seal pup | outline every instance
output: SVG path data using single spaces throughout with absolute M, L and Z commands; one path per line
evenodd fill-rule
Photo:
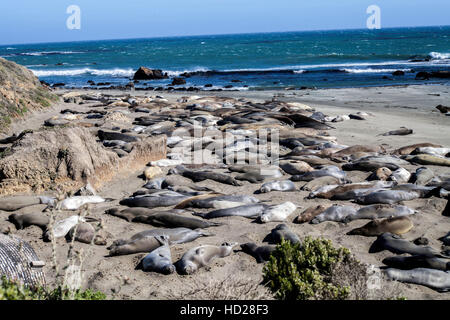
M 417 284 L 426 286 L 436 290 L 440 292 L 445 292 L 450 290 L 450 272 L 438 270 L 423 268 L 417 268 L 410 270 L 402 270 L 390 268 L 384 271 L 388 278 L 392 280 L 409 283 Z
M 160 242 L 161 246 L 157 248 L 148 254 L 142 259 L 141 264 L 144 271 L 161 273 L 166 275 L 174 273 L 176 270 L 175 266 L 172 264 L 172 260 L 171 253 L 169 245 L 169 238 L 166 236 L 156 236 L 155 239 Z
M 258 171 L 250 171 L 252 172 L 247 172 L 236 176 L 235 179 L 238 180 L 243 181 L 247 181 L 251 183 L 258 183 L 262 182 L 267 178 Z
M 396 256 L 385 258 L 382 262 L 388 266 L 393 268 L 405 270 L 413 269 L 418 268 L 425 268 L 446 271 L 450 270 L 450 260 L 441 258 L 433 257 L 425 257 L 415 255 L 417 256 Z
M 300 189 L 304 191 L 309 191 L 316 190 L 322 187 L 329 185 L 339 185 L 340 181 L 341 180 L 331 176 L 325 176 L 310 181 L 303 185 Z
M 175 228 L 182 227 L 192 229 L 203 229 L 222 225 L 222 223 L 210 222 L 195 218 L 191 217 L 184 216 L 176 213 L 179 211 L 185 211 L 183 210 L 173 210 L 171 211 L 159 212 L 148 215 L 143 215 L 135 217 L 132 221 L 150 224 L 154 226 L 159 227 Z
M 407 160 L 414 164 L 428 165 L 445 166 L 450 166 L 450 159 L 445 158 L 437 156 L 425 154 L 421 154 L 413 156 L 408 156 Z
M 299 237 L 293 232 L 292 232 L 286 224 L 280 224 L 275 227 L 275 228 L 271 230 L 270 239 L 271 237 L 272 242 L 276 244 L 281 243 L 282 239 L 289 241 L 293 244 L 299 243 L 300 241 Z
M 396 235 L 389 233 L 384 233 L 378 237 L 369 250 L 369 253 L 374 253 L 386 250 L 396 254 L 400 254 L 407 253 L 413 255 L 418 255 L 428 257 L 446 257 L 439 252 L 433 248 L 429 246 L 418 246 L 407 240 L 403 239 Z
M 404 216 L 402 217 L 398 217 L 382 219 L 376 219 L 371 221 L 365 225 L 359 228 L 356 228 L 348 232 L 347 235 L 375 236 L 378 236 L 386 232 L 394 234 L 399 235 L 409 232 L 413 228 L 413 224 L 411 220 Z
M 180 274 L 188 275 L 195 273 L 199 269 L 205 266 L 209 265 L 210 262 L 217 257 L 221 257 L 221 258 L 229 256 L 233 252 L 233 247 L 237 245 L 237 243 L 223 243 L 221 246 L 205 245 L 193 248 L 186 252 L 182 257 L 176 264 L 177 269 Z
M 429 143 L 418 143 L 420 144 L 415 144 L 402 147 L 393 151 L 392 154 L 397 155 L 408 155 L 416 149 L 422 147 L 443 147 L 440 145 Z
M 205 199 L 195 199 L 191 202 L 190 206 L 197 208 L 204 208 L 202 209 L 214 208 L 217 201 L 228 201 L 237 203 L 248 204 L 255 204 L 261 201 L 257 198 L 252 196 L 244 195 L 214 195 Z
M 446 155 L 450 153 L 450 148 L 444 148 L 426 147 L 420 147 L 416 149 L 410 154 L 429 154 L 429 155 L 445 157 Z
M 296 191 L 296 187 L 294 183 L 290 180 L 285 180 L 281 181 L 274 181 L 263 184 L 259 190 L 260 193 L 267 193 L 273 191 L 280 191 L 285 192 L 292 191 Z
M 298 224 L 309 222 L 313 219 L 318 215 L 325 211 L 328 207 L 323 205 L 320 205 L 316 206 L 310 207 L 304 211 L 292 221 L 295 223 L 299 223 Z
M 97 245 L 106 245 L 106 236 L 101 232 L 97 233 L 92 225 L 86 222 L 81 222 L 72 227 L 67 234 L 66 237 L 69 240 L 76 239 L 74 240 L 87 244 L 95 243 L 93 244 Z
M 172 172 L 180 174 L 183 176 L 188 178 L 195 182 L 200 182 L 206 180 L 212 180 L 220 183 L 227 184 L 235 186 L 240 186 L 241 184 L 232 177 L 225 174 L 218 173 L 210 171 L 192 171 L 182 166 L 177 166 Z
M 408 135 L 413 133 L 413 130 L 405 127 L 401 127 L 400 129 L 396 130 L 394 130 L 381 134 L 382 136 L 399 135 Z
M 177 196 L 156 196 L 152 195 L 140 196 L 132 197 L 124 199 L 119 202 L 122 205 L 130 207 L 141 207 L 148 208 L 165 207 L 177 205 L 181 202 L 191 197 L 190 196 L 186 196 L 181 194 Z
M 53 235 L 56 239 L 57 238 L 65 237 L 72 227 L 73 227 L 79 223 L 84 222 L 86 222 L 88 218 L 84 218 L 77 215 L 73 215 L 65 219 L 60 220 L 55 222 L 52 227 L 52 230 L 48 229 L 45 231 L 44 236 L 44 240 L 49 241 L 51 240 L 52 232 L 53 230 Z
M 37 213 L 32 213 L 30 214 L 11 214 L 8 218 L 9 221 L 14 224 L 17 230 L 20 230 L 33 225 L 37 226 L 43 230 L 45 230 L 50 221 L 49 217 L 45 215 Z
M 354 220 L 363 219 L 369 219 L 371 220 L 385 218 L 398 217 L 411 215 L 416 213 L 416 211 L 405 206 L 398 205 L 382 204 L 375 204 L 373 205 L 365 206 L 357 210 L 356 214 L 346 217 L 344 222 L 347 223 Z
M 313 219 L 309 222 L 312 224 L 316 224 L 321 223 L 327 221 L 344 222 L 347 217 L 356 214 L 357 210 L 355 207 L 351 206 L 345 206 L 333 205 L 318 215 Z
M 257 263 L 262 263 L 270 260 L 271 253 L 276 249 L 276 245 L 270 245 L 258 246 L 254 243 L 245 243 L 240 246 L 243 252 L 248 254 L 252 256 L 256 259 Z
M 379 180 L 386 181 L 392 175 L 392 171 L 389 169 L 385 167 L 380 167 L 369 176 L 366 180 L 370 181 L 375 180 Z
M 264 211 L 268 206 L 264 204 L 249 204 L 231 208 L 215 210 L 207 213 L 198 213 L 194 212 L 193 215 L 199 216 L 206 219 L 212 219 L 221 217 L 234 216 L 239 216 L 249 218 L 258 218 Z
M 297 161 L 293 162 L 288 162 L 280 163 L 280 168 L 288 174 L 293 175 L 305 174 L 303 173 L 314 171 L 314 170 L 308 163 L 301 161 Z
M 284 202 L 284 203 L 267 207 L 262 213 L 259 218 L 260 222 L 264 223 L 271 222 L 281 222 L 286 220 L 290 214 L 292 214 L 297 208 L 297 206 L 291 202 Z
M 410 180 L 411 176 L 411 173 L 407 170 L 403 168 L 398 168 L 400 169 L 395 170 L 389 178 L 389 179 L 398 183 L 399 184 L 406 183 Z

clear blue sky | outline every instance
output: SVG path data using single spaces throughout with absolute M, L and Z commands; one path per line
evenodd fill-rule
M 129 38 L 194 35 L 287 31 L 365 28 L 367 16 L 366 9 L 369 5 L 376 4 L 381 8 L 381 22 L 383 27 L 450 25 L 450 0 L 444 0 L 272 0 L 130 0 L 124 1 L 108 0 L 0 0 L 0 44 L 9 44 Z M 78 5 L 82 11 L 81 30 L 67 30 L 66 21 L 69 16 L 66 12 L 67 7 L 73 4 Z

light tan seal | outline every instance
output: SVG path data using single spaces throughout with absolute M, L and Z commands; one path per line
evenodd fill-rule
M 390 218 L 382 219 L 376 219 L 371 221 L 365 225 L 359 228 L 354 229 L 347 233 L 349 235 L 376 236 L 378 236 L 386 232 L 399 235 L 409 232 L 414 226 L 411 220 L 408 217 L 403 216 L 399 217 Z

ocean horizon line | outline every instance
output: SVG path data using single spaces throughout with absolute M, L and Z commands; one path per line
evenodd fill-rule
M 228 33 L 212 34 L 183 35 L 167 36 L 144 37 L 130 38 L 119 38 L 99 39 L 64 41 L 39 42 L 19 43 L 14 43 L 0 44 L 0 47 L 15 46 L 39 45 L 54 44 L 81 43 L 99 42 L 120 41 L 148 40 L 171 39 L 189 38 L 212 37 L 221 37 L 245 35 L 279 34 L 300 33 L 332 32 L 347 31 L 359 31 L 366 30 L 372 32 L 379 32 L 384 30 L 388 31 L 398 29 L 415 29 L 438 28 L 450 28 L 450 25 L 433 25 L 431 26 L 411 26 L 389 27 L 384 27 L 380 29 L 355 28 L 333 29 L 302 30 L 281 31 L 259 32 Z

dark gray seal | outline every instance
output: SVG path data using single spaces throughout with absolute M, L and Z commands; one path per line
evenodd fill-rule
M 183 210 L 174 210 L 172 211 L 159 212 L 149 215 L 143 215 L 135 217 L 132 221 L 150 224 L 154 226 L 159 227 L 175 228 L 182 227 L 192 229 L 201 229 L 223 225 L 221 223 L 209 222 L 199 219 L 191 217 L 184 216 L 176 213 L 176 211 L 185 211 Z
M 208 171 L 192 171 L 182 166 L 177 166 L 173 171 L 181 175 L 190 179 L 195 182 L 200 182 L 206 180 L 212 180 L 220 183 L 227 184 L 235 186 L 240 186 L 241 184 L 232 177 L 225 174 Z
M 136 207 L 134 208 L 130 208 L 122 210 L 118 209 L 119 208 L 114 208 L 106 210 L 105 213 L 111 215 L 122 218 L 128 221 L 128 222 L 132 222 L 135 217 L 142 216 L 151 215 L 155 213 L 156 212 L 148 208 Z
M 394 204 L 399 202 L 411 200 L 416 199 L 420 197 L 419 193 L 414 191 L 392 190 L 378 190 L 380 191 L 375 191 L 369 194 L 362 196 L 356 198 L 356 202 L 359 204 L 369 205 L 372 204 Z
M 157 196 L 147 195 L 145 196 L 140 196 L 128 198 L 121 200 L 119 204 L 131 207 L 137 207 L 150 208 L 163 207 L 174 206 L 187 199 L 191 197 L 182 195 L 178 196 Z
M 176 269 L 172 262 L 171 253 L 169 245 L 169 240 L 167 236 L 158 236 L 154 238 L 159 241 L 161 245 L 160 247 L 154 250 L 144 257 L 141 262 L 142 268 L 144 271 L 161 273 L 166 275 L 174 273 Z
M 210 208 L 214 208 L 214 202 L 217 201 L 226 201 L 242 203 L 249 204 L 254 204 L 260 202 L 258 201 L 260 200 L 255 197 L 244 195 L 224 195 L 220 196 L 212 197 L 205 199 L 196 199 L 192 201 L 190 205 L 195 208 L 202 208 L 206 209 Z
M 378 237 L 369 250 L 369 253 L 374 253 L 386 250 L 396 254 L 400 254 L 407 253 L 413 255 L 418 255 L 426 257 L 446 257 L 439 252 L 433 248 L 429 246 L 418 246 L 411 242 L 407 240 L 403 239 L 396 235 L 389 233 L 384 233 Z
M 208 213 L 193 213 L 194 215 L 199 216 L 206 219 L 210 219 L 229 216 L 239 216 L 249 218 L 258 218 L 268 206 L 264 204 L 252 204 L 248 205 L 245 205 L 231 208 L 215 210 Z
M 393 268 L 402 269 L 408 270 L 418 268 L 424 268 L 435 269 L 439 270 L 446 271 L 450 270 L 450 260 L 436 257 L 412 256 L 395 256 L 391 257 L 385 258 L 382 262 L 388 266 Z
M 7 211 L 16 211 L 25 207 L 41 204 L 41 201 L 39 197 L 33 196 L 17 196 L 15 197 L 9 197 L 0 199 L 0 210 Z
M 270 235 L 272 242 L 276 244 L 281 243 L 282 239 L 289 241 L 293 244 L 299 243 L 300 241 L 299 237 L 293 232 L 292 232 L 286 224 L 280 224 L 275 227 L 275 228 L 271 230 L 271 234 Z
M 274 245 L 257 246 L 255 243 L 246 243 L 241 245 L 241 247 L 242 251 L 252 256 L 256 259 L 257 263 L 262 263 L 270 260 L 270 257 L 272 253 L 276 248 L 276 246 Z

